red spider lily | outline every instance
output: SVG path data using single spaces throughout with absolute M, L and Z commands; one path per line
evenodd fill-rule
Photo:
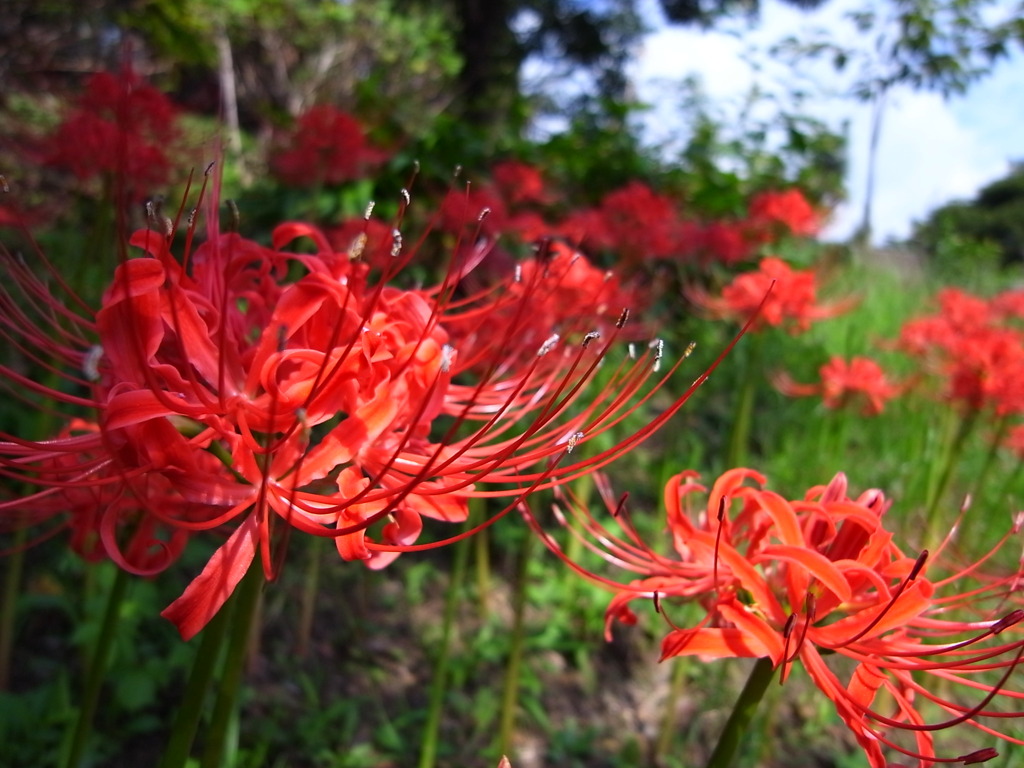
M 317 105 L 299 117 L 293 131 L 283 142 L 283 146 L 271 160 L 271 169 L 280 180 L 295 187 L 314 187 L 321 184 L 336 185 L 362 178 L 366 172 L 387 159 L 386 153 L 370 145 L 360 124 L 354 117 L 329 105 Z
M 998 754 L 991 746 L 954 758 L 938 757 L 933 734 L 961 723 L 1018 745 L 1023 742 L 997 730 L 998 719 L 1024 717 L 1019 704 L 1024 692 L 1007 686 L 1024 653 L 1019 633 L 1024 611 L 1012 608 L 1024 569 L 996 578 L 985 573 L 1010 538 L 1019 534 L 1020 515 L 1010 533 L 979 561 L 953 569 L 937 567 L 943 553 L 914 557 L 899 549 L 882 519 L 890 504 L 879 490 L 870 490 L 851 500 L 842 473 L 826 486 L 813 487 L 802 500 L 791 501 L 763 488 L 764 477 L 749 468 L 725 472 L 714 484 L 704 505 L 692 503 L 705 490 L 691 471 L 676 476 L 666 485 L 665 500 L 675 556 L 662 555 L 648 547 L 629 523 L 624 498 L 616 504 L 605 484 L 600 490 L 627 535 L 619 537 L 598 523 L 577 500 L 567 506 L 578 522 L 570 527 L 592 551 L 642 577 L 628 585 L 607 581 L 572 562 L 570 566 L 616 591 L 607 613 L 607 634 L 614 620 L 634 623 L 630 602 L 651 597 L 664 615 L 666 599 L 680 598 L 700 603 L 708 612 L 695 628 L 673 627 L 662 643 L 662 658 L 690 655 L 706 658 L 769 657 L 784 681 L 794 663 L 800 662 L 818 688 L 830 699 L 875 768 L 888 766 L 884 753 L 888 747 L 925 762 L 980 762 Z M 914 747 L 903 746 L 892 739 L 898 731 L 911 734 Z M 561 555 L 559 546 L 533 522 L 551 548 Z
M 658 194 L 642 183 L 634 182 L 607 195 L 602 200 L 600 208 L 615 251 L 625 263 L 635 265 L 651 259 L 664 258 L 675 255 L 679 251 L 678 216 L 673 201 L 668 197 Z
M 751 255 L 751 243 L 742 225 L 730 222 L 721 221 L 709 223 L 699 230 L 694 239 L 699 245 L 699 249 L 706 254 L 706 261 L 721 263 L 728 266 L 741 262 Z
M 473 228 L 481 235 L 493 238 L 504 231 L 509 221 L 509 215 L 505 204 L 500 195 L 492 189 L 475 185 L 462 190 L 454 189 L 449 191 L 442 202 L 439 226 L 445 231 L 458 234 L 469 228 Z
M 493 180 L 503 199 L 511 207 L 534 204 L 545 205 L 551 202 L 552 196 L 548 191 L 541 172 L 534 167 L 521 162 L 511 160 L 496 164 L 492 171 Z
M 849 362 L 835 355 L 820 368 L 820 382 L 816 384 L 800 384 L 785 374 L 778 374 L 773 379 L 774 386 L 785 395 L 794 397 L 811 396 L 821 396 L 825 407 L 831 409 L 841 408 L 853 402 L 861 401 L 864 415 L 879 415 L 884 409 L 885 402 L 900 394 L 902 388 L 890 380 L 877 362 L 869 358 L 854 356 Z
M 771 241 L 780 227 L 789 233 L 799 236 L 814 236 L 820 228 L 821 218 L 798 189 L 790 189 L 782 192 L 771 191 L 759 193 L 750 202 L 748 213 L 748 228 Z
M 410 258 L 395 234 L 391 262 L 376 281 L 366 263 L 334 250 L 320 232 L 307 224 L 287 223 L 274 230 L 271 248 L 214 229 L 198 247 L 194 220 L 182 234 L 183 258 L 173 256 L 176 226 L 138 231 L 129 240 L 138 255 L 123 259 L 95 314 L 51 271 L 57 295 L 23 263 L 8 257 L 8 271 L 22 295 L 0 294 L 0 330 L 27 359 L 64 378 L 60 385 L 47 386 L 10 367 L 0 367 L 1 377 L 16 396 L 44 401 L 43 407 L 93 412 L 91 420 L 44 442 L 0 435 L 0 473 L 39 487 L 34 494 L 0 503 L 5 526 L 57 520 L 78 532 L 86 546 L 135 573 L 152 574 L 166 567 L 180 551 L 184 537 L 212 530 L 228 536 L 202 572 L 164 613 L 188 639 L 216 613 L 258 554 L 267 577 L 274 577 L 280 563 L 271 548 L 292 530 L 333 539 L 341 556 L 381 568 L 403 552 L 445 543 L 416 544 L 425 517 L 446 522 L 464 521 L 470 496 L 513 498 L 506 511 L 527 493 L 588 473 L 632 448 L 677 411 L 706 374 L 646 426 L 611 447 L 584 457 L 582 446 L 634 412 L 671 374 L 656 375 L 660 346 L 613 366 L 598 393 L 587 396 L 587 384 L 615 344 L 625 319 L 565 341 L 554 327 L 541 344 L 520 335 L 522 324 L 506 321 L 508 311 L 522 318 L 556 317 L 540 306 L 554 298 L 544 279 L 507 278 L 502 285 L 474 294 L 460 293 L 459 280 L 475 264 L 457 260 L 441 284 L 416 291 L 386 285 Z M 285 250 L 301 238 L 315 246 L 312 254 Z M 574 299 L 595 301 L 600 295 L 581 288 Z M 471 320 L 477 326 L 472 339 L 464 330 Z
M 688 299 L 715 316 L 739 320 L 747 319 L 771 291 L 758 316 L 757 325 L 788 326 L 792 333 L 806 331 L 812 322 L 841 314 L 851 308 L 854 302 L 850 299 L 827 305 L 817 303 L 817 281 L 813 270 L 794 270 L 784 261 L 776 257 L 767 257 L 761 261 L 758 270 L 740 274 L 724 288 L 720 297 L 713 297 L 701 289 L 692 287 L 685 291 Z
M 132 188 L 125 191 L 132 198 L 138 198 L 165 183 L 172 166 L 173 146 L 179 134 L 176 122 L 177 110 L 167 97 L 130 71 L 117 74 L 101 72 L 90 77 L 80 101 L 44 145 L 45 161 L 48 165 L 69 170 L 81 181 L 101 177 L 131 180 Z
M 338 225 L 325 228 L 324 233 L 333 248 L 337 251 L 347 253 L 352 258 L 363 260 L 373 267 L 379 269 L 385 268 L 391 259 L 392 250 L 395 244 L 396 235 L 391 225 L 371 216 L 366 218 L 355 218 L 347 220 Z
M 899 346 L 919 360 L 926 369 L 944 380 L 944 396 L 972 410 L 991 407 L 997 415 L 1024 413 L 1024 334 L 1011 322 L 1016 316 L 1017 299 L 1011 291 L 988 300 L 955 289 L 945 289 L 938 294 L 939 312 L 909 321 L 901 329 Z
M 637 339 L 637 326 L 625 331 L 616 328 L 623 307 L 637 307 L 643 303 L 636 291 L 625 288 L 615 273 L 597 268 L 582 254 L 559 241 L 543 240 L 537 245 L 537 255 L 515 265 L 513 278 L 485 309 L 487 323 L 476 310 L 452 318 L 447 327 L 456 338 L 463 355 L 474 355 L 474 350 L 488 350 L 499 327 L 501 336 L 517 339 L 520 354 L 528 358 L 555 333 L 563 340 L 581 341 L 593 332 L 608 334 L 615 328 L 618 338 Z M 479 357 L 484 361 L 490 356 L 484 351 Z

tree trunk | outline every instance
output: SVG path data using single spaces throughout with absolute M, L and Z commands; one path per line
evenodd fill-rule
M 511 26 L 514 4 L 509 0 L 453 0 L 459 23 L 457 45 L 464 62 L 459 75 L 461 116 L 474 125 L 498 129 L 510 125 L 512 108 L 518 94 L 518 73 L 522 58 L 522 52 Z

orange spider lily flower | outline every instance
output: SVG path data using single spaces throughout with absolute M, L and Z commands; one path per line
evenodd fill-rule
M 987 300 L 951 287 L 938 293 L 939 312 L 909 321 L 901 329 L 899 346 L 920 361 L 925 369 L 938 375 L 943 382 L 944 396 L 968 409 L 975 410 L 991 407 L 998 416 L 1024 413 L 1024 334 L 1014 322 L 1020 302 L 1014 291 L 1009 291 Z
M 498 288 L 461 294 L 460 280 L 485 254 L 454 263 L 440 285 L 405 291 L 386 284 L 412 256 L 394 229 L 390 261 L 376 280 L 369 265 L 333 248 L 319 231 L 303 223 L 284 223 L 274 231 L 270 248 L 214 228 L 199 245 L 193 216 L 180 239 L 184 256 L 174 256 L 176 224 L 138 231 L 129 239 L 136 255 L 123 258 L 97 312 L 81 301 L 50 267 L 56 294 L 21 261 L 6 258 L 20 297 L 0 291 L 0 329 L 23 355 L 63 379 L 59 385 L 43 384 L 10 367 L 0 367 L 0 378 L 14 394 L 38 407 L 94 413 L 51 440 L 36 441 L 0 434 L 0 474 L 37 486 L 37 492 L 0 502 L 0 527 L 49 522 L 71 526 L 79 551 L 110 558 L 132 573 L 154 574 L 173 562 L 188 537 L 207 531 L 227 537 L 183 595 L 163 612 L 187 639 L 200 630 L 219 609 L 256 558 L 273 579 L 290 530 L 333 539 L 342 558 L 381 568 L 402 553 L 444 543 L 417 544 L 426 518 L 451 523 L 465 520 L 470 496 L 509 498 L 504 514 L 528 493 L 589 473 L 636 445 L 676 412 L 708 373 L 644 427 L 614 445 L 587 456 L 583 446 L 634 412 L 672 373 L 655 374 L 662 349 L 656 346 L 616 365 L 597 394 L 586 386 L 615 345 L 626 316 L 595 331 L 564 339 L 554 327 L 540 343 L 521 331 L 542 316 L 553 322 L 543 279 L 517 282 L 512 274 Z M 312 253 L 293 247 L 312 242 Z
M 705 504 L 692 504 L 706 490 L 691 471 L 673 477 L 664 489 L 675 556 L 661 555 L 648 546 L 629 524 L 624 498 L 615 504 L 605 483 L 598 487 L 627 535 L 619 537 L 602 527 L 579 502 L 566 505 L 578 523 L 568 527 L 604 558 L 642 577 L 626 586 L 607 580 L 570 563 L 573 568 L 617 591 L 607 611 L 606 634 L 615 620 L 633 624 L 637 618 L 628 605 L 639 598 L 653 599 L 663 614 L 666 600 L 677 597 L 700 603 L 708 612 L 695 628 L 673 627 L 662 643 L 662 658 L 691 655 L 707 658 L 768 657 L 784 679 L 798 661 L 818 688 L 830 698 L 874 768 L 889 766 L 884 753 L 891 749 L 930 764 L 981 762 L 998 754 L 991 746 L 957 757 L 940 757 L 933 739 L 937 731 L 963 724 L 1016 745 L 1022 741 L 998 730 L 999 719 L 1024 717 L 1024 691 L 1008 686 L 1024 653 L 1024 640 L 1020 636 L 1024 611 L 1013 608 L 1023 571 L 996 578 L 983 573 L 1004 544 L 1019 533 L 1020 519 L 1003 539 L 979 561 L 952 571 L 932 565 L 943 554 L 911 556 L 899 548 L 882 520 L 891 503 L 876 489 L 849 499 L 846 478 L 840 473 L 826 486 L 813 487 L 804 499 L 791 501 L 762 487 L 766 478 L 751 469 L 731 469 L 713 484 Z M 913 747 L 892 738 L 897 731 L 912 735 Z M 562 553 L 556 542 L 532 522 L 553 551 Z
M 820 384 L 800 384 L 784 373 L 773 376 L 773 383 L 780 392 L 790 397 L 821 396 L 825 407 L 829 409 L 841 408 L 849 403 L 860 401 L 864 415 L 879 415 L 884 409 L 885 402 L 900 394 L 902 388 L 889 380 L 882 368 L 873 359 L 857 356 L 851 358 L 849 362 L 836 355 L 820 368 Z
M 840 315 L 852 308 L 856 300 L 848 299 L 830 304 L 818 304 L 817 299 L 817 279 L 813 270 L 795 270 L 778 257 L 766 257 L 761 261 L 757 270 L 739 274 L 723 290 L 721 296 L 715 297 L 694 286 L 686 290 L 687 298 L 712 316 L 743 321 L 750 317 L 764 301 L 754 327 L 786 325 L 792 333 L 807 331 L 812 322 Z
M 784 191 L 766 191 L 758 194 L 751 200 L 748 213 L 749 219 L 748 226 L 755 232 L 759 230 L 770 236 L 773 229 L 782 228 L 796 236 L 814 236 L 821 228 L 821 214 L 812 207 L 799 189 L 792 188 Z

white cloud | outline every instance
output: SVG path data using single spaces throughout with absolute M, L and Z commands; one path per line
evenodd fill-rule
M 938 95 L 902 90 L 893 91 L 885 113 L 878 153 L 872 226 L 877 241 L 908 236 L 913 219 L 921 220 L 932 209 L 953 199 L 970 198 L 979 187 L 1007 173 L 1009 159 L 1024 158 L 1024 114 L 1019 95 L 1024 92 L 1024 57 L 1016 56 L 971 90 L 967 96 L 944 102 Z M 800 34 L 801 28 L 822 27 L 841 33 L 848 29 L 839 19 L 851 2 L 836 0 L 808 15 L 774 2 L 765 2 L 758 30 L 706 33 L 665 25 L 655 2 L 649 0 L 644 11 L 660 27 L 644 43 L 632 71 L 640 99 L 655 105 L 648 121 L 653 140 L 669 138 L 681 119 L 666 79 L 678 81 L 691 74 L 699 74 L 709 95 L 717 101 L 736 102 L 755 84 L 777 94 L 805 84 L 795 77 L 815 78 L 817 86 L 827 88 L 832 75 L 829 67 L 805 67 L 797 74 L 759 53 L 744 61 L 743 53 L 755 48 L 763 51 L 786 34 Z M 849 202 L 836 211 L 827 235 L 839 239 L 849 237 L 859 223 L 864 200 L 870 129 L 870 106 L 846 99 L 821 98 L 808 110 L 837 129 L 849 119 L 848 178 Z

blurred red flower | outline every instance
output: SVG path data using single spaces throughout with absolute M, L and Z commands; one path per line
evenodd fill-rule
M 991 408 L 998 416 L 1024 413 L 1024 334 L 1013 322 L 1016 317 L 1017 300 L 1011 291 L 988 300 L 957 289 L 947 288 L 938 293 L 939 312 L 916 318 L 906 322 L 900 332 L 899 347 L 920 361 L 925 371 L 938 377 L 942 383 L 944 396 L 972 410 Z
M 93 74 L 86 84 L 85 90 L 75 107 L 43 145 L 44 163 L 67 170 L 84 182 L 101 176 L 111 182 L 116 179 L 126 187 L 125 192 L 134 202 L 152 193 L 167 181 L 175 151 L 174 145 L 180 134 L 177 124 L 178 111 L 167 97 L 130 70 L 115 74 L 104 72 Z
M 552 196 L 548 191 L 541 172 L 537 168 L 518 161 L 510 160 L 496 164 L 492 170 L 493 181 L 503 199 L 509 207 L 513 208 L 525 205 L 545 205 L 551 202 Z
M 821 396 L 825 407 L 831 409 L 841 408 L 851 403 L 861 402 L 864 415 L 878 415 L 883 411 L 885 402 L 900 394 L 902 388 L 891 381 L 878 363 L 870 358 L 856 356 L 847 361 L 840 357 L 834 356 L 820 368 L 820 382 L 816 384 L 799 384 L 786 374 L 778 374 L 773 377 L 773 383 L 778 390 L 788 396 Z
M 800 190 L 794 188 L 783 191 L 768 191 L 759 193 L 751 200 L 748 210 L 748 227 L 770 241 L 774 239 L 780 226 L 785 232 L 799 236 L 813 236 L 819 231 L 821 223 L 819 214 L 809 203 Z
M 677 229 L 678 217 L 674 202 L 666 196 L 656 193 L 647 186 L 639 182 L 633 182 L 622 188 L 611 192 L 602 199 L 600 209 L 611 243 L 611 247 L 616 253 L 617 257 L 627 264 L 637 265 L 651 259 L 666 258 L 676 255 L 679 246 Z
M 370 145 L 362 127 L 354 117 L 330 105 L 317 105 L 299 117 L 292 131 L 283 138 L 280 146 L 270 162 L 271 168 L 276 177 L 286 184 L 297 187 L 316 187 L 323 184 L 338 185 L 364 177 L 367 172 L 388 159 L 387 153 Z
M 813 270 L 795 270 L 779 257 L 766 257 L 761 261 L 757 270 L 739 274 L 723 289 L 720 297 L 712 297 L 703 289 L 692 287 L 686 290 L 686 296 L 695 304 L 714 316 L 742 321 L 752 316 L 761 308 L 754 327 L 786 325 L 792 333 L 806 331 L 814 321 L 836 316 L 845 312 L 853 306 L 854 301 L 849 299 L 830 304 L 817 304 L 817 279 Z

